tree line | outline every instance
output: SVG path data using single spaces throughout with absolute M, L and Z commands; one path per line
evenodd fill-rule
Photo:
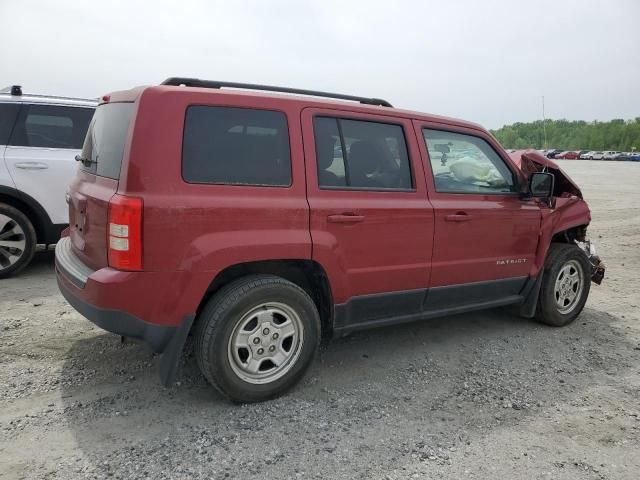
M 525 123 L 520 122 L 505 126 L 491 132 L 505 148 L 521 149 L 530 148 L 540 149 L 549 148 L 555 148 L 565 150 L 604 150 L 627 151 L 640 150 L 640 116 L 632 120 L 615 119 L 607 122 L 593 121 L 595 122 L 559 120 L 546 120 L 543 127 L 543 120 Z M 547 141 L 545 145 L 545 129 Z

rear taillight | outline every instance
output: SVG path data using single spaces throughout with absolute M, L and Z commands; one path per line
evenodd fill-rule
M 108 254 L 108 262 L 110 267 L 121 270 L 142 270 L 142 223 L 143 201 L 139 198 L 116 194 L 111 199 L 109 203 L 107 240 Z

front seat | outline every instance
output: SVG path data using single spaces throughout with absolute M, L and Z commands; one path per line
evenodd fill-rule
M 351 187 L 382 187 L 382 184 L 369 176 L 382 167 L 384 159 L 380 151 L 373 142 L 366 140 L 361 140 L 352 144 L 349 150 L 348 159 L 348 175 Z

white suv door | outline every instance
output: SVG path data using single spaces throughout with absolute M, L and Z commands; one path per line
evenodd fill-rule
M 3 101 L 0 105 L 0 187 L 8 187 L 15 190 L 15 185 L 6 167 L 4 160 L 5 149 L 9 142 L 9 138 L 14 126 L 20 107 L 20 103 L 16 102 L 3 103 Z
M 17 189 L 32 197 L 44 208 L 53 224 L 68 224 L 68 209 L 65 199 L 65 192 L 77 168 L 75 157 L 81 150 L 88 124 L 94 112 L 93 108 L 74 106 L 23 103 L 8 144 L 5 150 L 5 163 Z

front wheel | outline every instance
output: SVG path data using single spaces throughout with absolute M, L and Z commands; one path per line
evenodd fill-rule
M 279 277 L 268 275 L 253 275 L 238 280 L 228 285 L 212 297 L 200 314 L 197 323 L 195 351 L 200 369 L 211 384 L 234 402 L 253 402 L 275 397 L 293 386 L 303 375 L 311 363 L 318 349 L 320 337 L 320 320 L 315 304 L 306 292 L 296 285 Z
M 541 289 L 538 300 L 536 319 L 543 323 L 553 326 L 564 326 L 574 321 L 584 308 L 590 289 L 590 274 L 591 266 L 584 252 L 577 245 L 553 243 L 550 247 L 545 263 Z

